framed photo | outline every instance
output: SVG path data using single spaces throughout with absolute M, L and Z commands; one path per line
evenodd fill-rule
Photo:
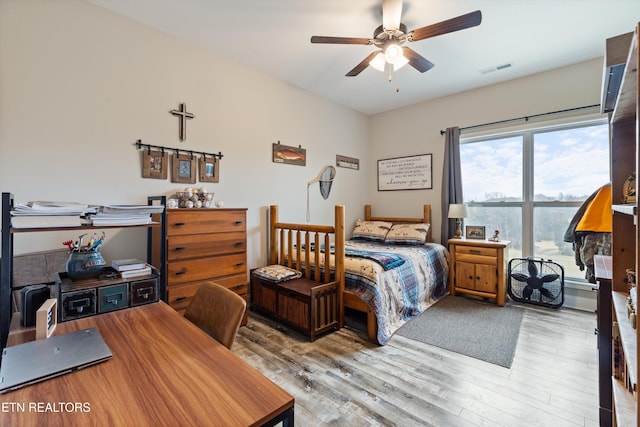
M 480 239 L 484 240 L 486 237 L 486 227 L 484 226 L 466 226 L 465 235 L 466 239 Z
M 306 149 L 299 147 L 295 147 L 283 145 L 279 143 L 274 143 L 272 147 L 272 161 L 275 163 L 279 163 L 297 165 L 306 166 Z
M 378 160 L 378 191 L 413 190 L 432 189 L 432 154 L 423 154 L 414 156 L 393 158 Z
M 216 157 L 212 157 L 208 158 L 202 155 L 199 159 L 199 180 L 202 182 L 219 182 L 219 159 Z
M 142 150 L 142 178 L 166 179 L 168 175 L 168 155 L 163 151 Z
M 177 183 L 196 183 L 196 159 L 190 154 L 181 154 L 177 153 L 172 155 L 172 174 L 171 181 Z

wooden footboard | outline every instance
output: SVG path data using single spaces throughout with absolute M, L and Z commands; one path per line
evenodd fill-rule
M 344 246 L 345 242 L 344 215 L 344 205 L 335 205 L 334 225 L 321 225 L 278 222 L 278 206 L 272 204 L 270 208 L 269 225 L 269 263 L 285 265 L 303 271 L 307 279 L 322 283 L 328 283 L 336 280 L 339 284 L 339 326 L 344 328 Z M 332 279 L 330 268 L 311 268 L 318 265 L 330 266 L 332 254 L 334 259 L 333 264 L 334 275 Z M 333 250 L 324 250 L 333 246 Z

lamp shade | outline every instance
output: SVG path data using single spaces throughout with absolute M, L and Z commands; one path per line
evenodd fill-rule
M 448 218 L 464 218 L 468 217 L 468 213 L 467 206 L 463 204 L 450 204 L 448 214 Z

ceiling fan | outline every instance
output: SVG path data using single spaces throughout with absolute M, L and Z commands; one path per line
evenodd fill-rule
M 373 52 L 346 74 L 346 76 L 357 76 L 369 65 L 383 72 L 387 63 L 393 65 L 395 71 L 408 63 L 422 74 L 435 66 L 434 64 L 407 46 L 402 46 L 406 42 L 413 42 L 465 29 L 479 25 L 483 17 L 479 10 L 434 24 L 408 31 L 406 26 L 400 22 L 402 13 L 402 0 L 383 0 L 382 9 L 383 24 L 374 30 L 373 38 L 334 37 L 328 36 L 311 36 L 311 43 L 342 44 L 374 45 L 380 49 Z

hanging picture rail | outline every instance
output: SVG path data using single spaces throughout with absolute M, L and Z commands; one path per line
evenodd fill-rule
M 142 153 L 142 178 L 166 179 L 168 174 L 168 152 L 173 151 L 172 160 L 172 182 L 185 183 L 195 183 L 198 175 L 196 173 L 196 164 L 199 164 L 200 173 L 198 178 L 203 182 L 219 182 L 220 160 L 223 156 L 221 152 L 216 154 L 190 150 L 166 147 L 148 144 L 144 144 L 139 139 L 135 144 L 138 150 L 145 149 Z M 196 155 L 199 155 L 199 161 L 196 161 Z
M 139 138 L 135 144 L 138 149 L 146 148 L 149 152 L 152 149 L 160 150 L 161 152 L 168 151 L 173 151 L 177 154 L 181 153 L 187 153 L 193 155 L 201 155 L 207 157 L 211 157 L 221 159 L 223 156 L 221 152 L 216 153 L 218 154 L 211 153 L 207 153 L 199 151 L 190 150 L 174 148 L 160 146 L 148 144 L 143 144 Z

